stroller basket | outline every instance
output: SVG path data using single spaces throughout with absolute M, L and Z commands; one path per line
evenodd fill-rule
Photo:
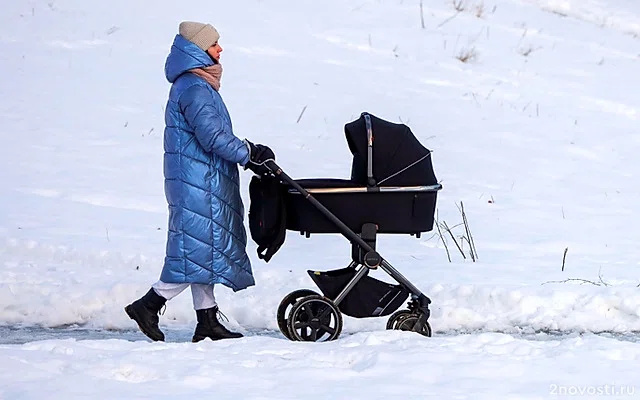
M 338 306 L 341 312 L 351 317 L 360 318 L 383 316 L 389 315 L 398 309 L 407 299 L 409 292 L 401 286 L 384 282 L 365 275 L 351 290 Z M 308 271 L 311 278 L 326 297 L 336 298 L 358 271 L 352 267 L 328 271 Z

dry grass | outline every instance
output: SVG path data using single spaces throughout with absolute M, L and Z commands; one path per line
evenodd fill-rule
M 474 46 L 470 48 L 463 48 L 455 58 L 464 63 L 470 63 L 476 61 L 478 57 L 478 54 Z
M 483 17 L 485 12 L 485 8 L 484 3 L 480 2 L 474 6 L 474 13 L 477 18 L 481 18 Z
M 464 0 L 452 0 L 452 2 L 453 6 L 456 11 L 461 12 L 465 10 L 466 8 L 466 1 Z
M 531 45 L 527 45 L 529 46 L 522 47 L 518 50 L 519 54 L 525 57 L 527 57 L 533 53 L 535 51 L 540 49 L 540 47 L 534 47 Z

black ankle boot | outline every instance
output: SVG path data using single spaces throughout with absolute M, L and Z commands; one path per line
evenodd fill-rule
M 156 293 L 152 287 L 143 297 L 135 301 L 124 308 L 129 317 L 137 323 L 141 331 L 148 337 L 154 341 L 164 341 L 164 334 L 158 327 L 159 319 L 158 315 L 166 302 L 166 299 Z
M 209 309 L 196 310 L 197 318 L 198 321 L 192 341 L 195 343 L 205 339 L 207 337 L 214 340 L 237 338 L 243 337 L 242 333 L 232 332 L 220 323 L 217 317 L 218 309 L 217 306 Z

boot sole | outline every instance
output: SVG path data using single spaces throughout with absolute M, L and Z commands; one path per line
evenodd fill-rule
M 239 339 L 245 336 L 229 337 L 221 337 L 201 336 L 193 336 L 192 341 L 192 343 L 196 343 L 208 338 L 213 341 L 223 340 L 232 339 Z
M 221 340 L 221 338 L 218 338 L 214 339 L 207 336 L 194 336 L 192 339 L 192 343 L 196 343 L 206 339 L 209 338 L 214 341 Z
M 154 341 L 164 341 L 164 338 L 156 338 L 151 335 L 148 331 L 141 326 L 137 319 L 138 316 L 135 312 L 131 307 L 132 306 L 128 305 L 124 309 L 127 314 L 130 318 L 131 319 L 135 321 L 139 328 L 142 333 L 149 338 Z

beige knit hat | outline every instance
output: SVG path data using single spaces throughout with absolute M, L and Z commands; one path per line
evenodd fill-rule
M 211 25 L 197 22 L 187 21 L 182 21 L 179 26 L 179 34 L 205 51 L 207 50 L 219 40 L 220 36 L 216 29 Z

